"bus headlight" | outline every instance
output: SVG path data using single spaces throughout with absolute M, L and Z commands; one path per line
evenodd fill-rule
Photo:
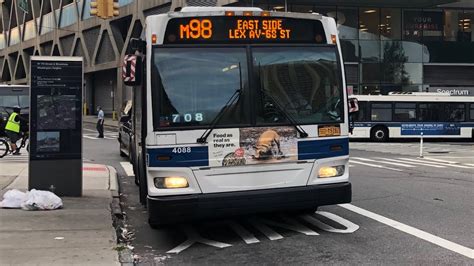
M 321 178 L 335 177 L 343 175 L 344 173 L 345 168 L 344 165 L 341 165 L 337 166 L 322 166 L 319 170 L 318 177 Z
M 154 178 L 154 183 L 156 187 L 162 189 L 185 188 L 189 187 L 189 185 L 186 178 L 185 177 L 175 176 L 171 176 L 167 177 L 158 177 Z

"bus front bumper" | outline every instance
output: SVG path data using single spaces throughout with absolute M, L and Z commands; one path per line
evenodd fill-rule
M 301 187 L 274 189 L 232 192 L 205 194 L 154 197 L 148 196 L 147 200 L 149 215 L 149 223 L 152 225 L 161 225 L 195 220 L 199 220 L 214 217 L 225 217 L 230 216 L 269 212 L 278 212 L 309 209 L 314 209 L 318 206 L 347 203 L 351 202 L 352 193 L 351 186 L 349 182 L 332 184 L 316 185 Z

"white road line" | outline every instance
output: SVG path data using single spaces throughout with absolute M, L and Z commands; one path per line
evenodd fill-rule
M 283 239 L 283 236 L 276 232 L 272 229 L 259 221 L 256 219 L 249 219 L 249 222 L 256 228 L 265 235 L 268 239 L 273 241 L 276 240 Z
M 458 168 L 468 169 L 472 169 L 474 167 L 466 166 L 459 165 L 447 164 L 436 162 L 428 162 L 424 160 L 413 159 L 407 158 L 398 158 L 398 159 L 407 161 L 412 162 L 410 161 L 424 163 L 429 163 L 438 165 L 442 166 L 446 166 Z
M 473 259 L 474 259 L 474 249 L 469 248 L 431 234 L 408 225 L 401 223 L 391 219 L 380 215 L 350 204 L 341 204 L 337 205 L 351 211 L 372 219 L 396 229 L 424 240 L 467 257 Z
M 129 176 L 134 176 L 133 167 L 129 162 L 120 162 L 120 164 L 124 170 L 128 177 Z
M 466 163 L 465 164 L 465 165 L 472 166 L 474 166 L 474 164 Z
M 252 244 L 261 242 L 255 237 L 255 236 L 242 226 L 239 224 L 233 221 L 229 221 L 228 223 L 231 228 L 244 240 L 246 244 Z
M 99 139 L 97 137 L 87 136 L 89 135 L 83 135 L 83 138 L 92 139 Z
M 410 168 L 415 167 L 415 166 L 405 164 L 390 162 L 385 161 L 381 161 L 379 160 L 384 160 L 384 158 L 377 158 L 378 160 L 379 161 L 366 158 L 356 157 L 350 157 L 359 160 L 373 162 L 388 164 L 398 166 Z
M 383 160 L 394 161 L 394 162 L 407 163 L 417 165 L 427 166 L 431 167 L 440 168 L 445 168 L 445 166 L 435 165 L 433 165 L 425 163 L 410 162 L 399 160 L 386 158 Z
M 404 170 L 394 168 L 381 166 L 379 165 L 371 164 L 369 163 L 356 161 L 351 158 L 350 161 L 350 163 L 358 164 L 372 167 L 377 168 L 386 169 L 396 171 L 402 171 Z
M 424 157 L 424 159 L 433 161 L 446 163 L 453 164 L 457 164 L 457 162 L 442 160 L 430 157 Z
M 403 172 L 403 170 L 394 168 L 381 166 L 367 163 L 355 161 L 351 158 L 350 161 L 350 163 L 358 164 L 372 167 L 384 169 L 396 171 Z

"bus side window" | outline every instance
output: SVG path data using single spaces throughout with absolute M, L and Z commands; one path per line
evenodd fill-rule
M 474 105 L 472 102 L 470 105 L 470 110 L 469 112 L 470 116 L 470 120 L 473 121 L 474 121 Z
M 420 103 L 419 105 L 419 109 L 418 120 L 422 122 L 434 122 L 441 121 L 441 118 L 440 113 L 442 113 L 442 109 L 441 109 L 439 104 L 431 103 Z
M 455 122 L 460 122 L 465 121 L 465 105 L 461 103 L 462 104 L 456 103 L 446 103 L 445 106 L 445 113 L 447 117 L 446 116 L 446 121 Z
M 384 103 L 380 102 L 381 103 L 372 103 L 371 106 L 371 121 L 392 121 L 392 104 L 393 103 L 389 102 Z
M 407 122 L 416 121 L 417 117 L 416 116 L 416 103 L 395 103 L 393 120 L 395 121 L 402 122 Z
M 367 121 L 367 120 L 368 102 L 360 102 L 359 100 L 358 104 L 359 106 L 359 110 L 354 116 L 354 122 L 363 122 Z

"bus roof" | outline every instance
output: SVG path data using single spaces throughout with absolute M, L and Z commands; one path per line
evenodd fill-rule
M 0 88 L 26 88 L 24 87 L 28 88 L 30 86 L 26 85 L 16 85 L 4 84 L 0 84 Z
M 198 7 L 192 6 L 190 7 L 184 7 L 178 12 L 210 12 L 235 11 L 233 12 L 238 11 L 236 12 L 243 11 L 261 12 L 264 11 L 260 8 L 252 7 Z
M 353 95 L 349 97 L 355 97 L 359 101 L 382 102 L 386 101 L 399 102 L 474 102 L 474 96 L 452 96 L 442 93 L 437 94 L 433 93 L 421 94 L 423 93 L 418 93 L 414 94 L 403 94 L 381 95 Z
M 147 19 L 153 17 L 159 16 L 180 17 L 207 16 L 225 16 L 227 11 L 234 12 L 233 15 L 238 16 L 244 15 L 244 12 L 253 12 L 253 16 L 260 16 L 262 12 L 266 13 L 271 17 L 286 17 L 290 18 L 311 19 L 317 19 L 321 20 L 324 16 L 318 13 L 279 12 L 277 11 L 265 11 L 260 8 L 250 7 L 184 7 L 178 11 L 171 11 L 167 13 L 155 15 L 148 16 Z
M 0 95 L 28 95 L 29 93 L 29 86 L 27 85 L 14 85 L 0 84 Z

